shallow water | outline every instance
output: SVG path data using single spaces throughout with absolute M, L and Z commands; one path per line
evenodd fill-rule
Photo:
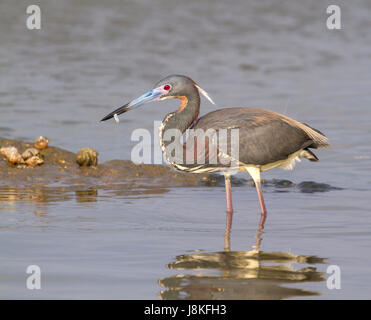
M 100 298 L 151 299 L 228 298 L 243 299 L 266 298 L 313 298 L 318 299 L 371 298 L 370 245 L 371 148 L 369 138 L 371 132 L 370 21 L 371 6 L 368 1 L 339 2 L 343 12 L 343 30 L 329 31 L 325 27 L 327 3 L 320 1 L 299 4 L 295 1 L 224 2 L 220 1 L 104 1 L 40 1 L 42 12 L 42 31 L 30 31 L 25 28 L 27 2 L 5 0 L 0 3 L 0 104 L 1 112 L 0 135 L 8 138 L 31 140 L 42 133 L 55 145 L 73 151 L 89 146 L 98 150 L 101 161 L 118 158 L 129 159 L 131 150 L 136 142 L 130 141 L 131 132 L 138 127 L 153 130 L 153 122 L 176 108 L 174 101 L 153 104 L 122 117 L 119 125 L 97 122 L 114 108 L 143 93 L 162 77 L 172 73 L 188 74 L 208 91 L 219 107 L 237 105 L 268 108 L 295 118 L 323 131 L 331 140 L 331 149 L 317 151 L 319 163 L 300 162 L 294 171 L 272 170 L 263 177 L 286 179 L 298 184 L 305 181 L 328 184 L 340 189 L 313 193 L 295 188 L 272 189 L 267 185 L 264 189 L 269 213 L 263 233 L 257 233 L 259 214 L 256 192 L 251 186 L 233 187 L 235 211 L 229 251 L 224 249 L 225 203 L 223 187 L 129 189 L 127 185 L 100 189 L 68 188 L 0 189 L 0 298 Z M 42 273 L 42 290 L 26 290 L 26 267 L 33 264 L 39 265 Z M 327 289 L 327 270 L 329 265 L 338 265 L 341 271 L 341 289 Z M 256 257 L 250 252 L 258 239 L 263 255 Z M 210 112 L 215 108 L 203 100 L 202 113 Z

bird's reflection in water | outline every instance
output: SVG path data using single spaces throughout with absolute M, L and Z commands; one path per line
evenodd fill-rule
M 230 242 L 230 232 L 226 229 L 225 240 L 225 247 L 223 251 L 210 253 L 198 252 L 176 256 L 175 261 L 168 264 L 167 268 L 180 271 L 175 275 L 159 279 L 159 285 L 164 288 L 158 295 L 163 299 L 282 299 L 293 297 L 320 295 L 318 292 L 283 286 L 287 284 L 324 281 L 324 275 L 316 269 L 315 265 L 323 263 L 325 259 L 312 256 L 305 256 L 282 252 L 264 252 L 260 250 L 264 225 L 264 221 L 260 221 L 259 228 L 256 235 L 256 241 L 252 251 L 231 251 Z

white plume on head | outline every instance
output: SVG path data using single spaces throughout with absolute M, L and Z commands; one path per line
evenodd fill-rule
M 195 83 L 195 85 L 201 94 L 205 96 L 214 106 L 215 104 L 215 103 L 211 98 L 207 92 Z

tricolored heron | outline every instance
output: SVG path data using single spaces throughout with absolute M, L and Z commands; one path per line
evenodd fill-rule
M 198 173 L 211 172 L 218 172 L 224 174 L 225 182 L 227 209 L 227 233 L 231 228 L 233 208 L 232 204 L 231 183 L 231 172 L 243 171 L 249 173 L 254 180 L 260 204 L 261 212 L 260 228 L 263 228 L 267 212 L 261 188 L 261 172 L 278 167 L 285 169 L 292 169 L 296 162 L 303 158 L 313 161 L 318 161 L 317 157 L 309 148 L 315 149 L 329 146 L 327 139 L 322 133 L 306 124 L 277 113 L 263 109 L 243 107 L 234 107 L 219 109 L 209 113 L 199 118 L 200 108 L 200 93 L 213 102 L 207 93 L 202 89 L 191 78 L 181 75 L 171 75 L 158 82 L 150 91 L 108 114 L 101 121 L 107 120 L 125 112 L 149 102 L 168 99 L 180 99 L 180 105 L 177 111 L 168 114 L 163 121 L 159 131 L 161 148 L 169 162 L 177 169 L 188 172 Z M 232 158 L 230 151 L 216 152 L 218 160 L 215 162 L 207 161 L 192 163 L 184 162 L 184 155 L 175 161 L 165 149 L 175 140 L 164 139 L 166 132 L 171 129 L 178 129 L 182 135 L 188 128 L 205 130 L 212 129 L 217 133 L 223 130 L 238 129 L 238 161 L 228 165 L 218 157 Z M 202 155 L 207 158 L 212 156 L 208 149 L 212 140 L 208 140 L 203 146 Z M 190 149 L 195 150 L 197 143 L 189 143 L 188 139 L 182 147 L 186 154 Z M 201 156 L 198 148 L 196 156 Z

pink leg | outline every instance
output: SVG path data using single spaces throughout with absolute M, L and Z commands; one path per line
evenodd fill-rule
M 225 176 L 225 182 L 226 196 L 227 208 L 227 212 L 231 211 L 233 212 L 232 198 L 231 187 L 231 180 L 230 176 L 226 175 Z
M 233 210 L 232 200 L 231 185 L 230 175 L 225 175 L 225 181 L 226 197 L 227 207 L 226 224 L 226 228 L 225 233 L 228 234 L 229 234 L 232 226 Z
M 264 227 L 264 223 L 266 219 L 267 213 L 261 188 L 261 184 L 260 181 L 256 181 L 255 183 L 261 209 L 261 216 L 260 225 L 260 229 L 263 229 Z

